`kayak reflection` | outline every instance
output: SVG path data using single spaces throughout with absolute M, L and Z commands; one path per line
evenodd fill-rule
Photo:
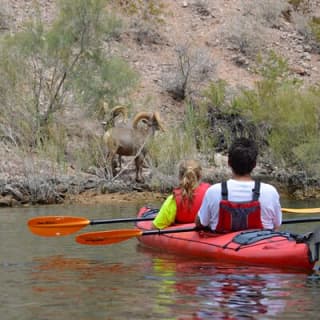
M 261 317 L 272 318 L 282 313 L 286 308 L 290 293 L 287 289 L 289 280 L 297 276 L 306 277 L 303 273 L 286 273 L 282 271 L 261 267 L 246 267 L 237 265 L 216 263 L 201 261 L 185 260 L 181 258 L 173 258 L 168 255 L 150 253 L 154 278 L 158 282 L 157 293 L 158 302 L 154 313 L 173 314 L 173 319 L 257 319 Z M 141 247 L 138 251 L 144 251 L 147 255 L 149 250 Z M 295 304 L 291 298 L 290 305 Z

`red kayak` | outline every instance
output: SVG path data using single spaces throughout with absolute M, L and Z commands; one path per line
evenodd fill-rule
M 190 231 L 175 233 L 164 233 L 145 235 L 138 237 L 139 242 L 144 246 L 171 253 L 198 257 L 220 261 L 252 265 L 256 265 L 312 271 L 318 258 L 313 258 L 308 242 L 303 236 L 294 234 L 287 232 L 278 232 L 267 230 L 246 230 L 224 234 L 216 234 L 211 232 L 199 231 Z M 157 210 L 144 207 L 137 213 L 139 218 L 149 217 L 156 214 Z M 136 224 L 137 227 L 144 232 L 151 230 L 152 221 L 143 221 Z M 194 224 L 179 224 L 165 229 L 166 232 L 172 229 L 183 228 L 190 229 L 194 228 Z

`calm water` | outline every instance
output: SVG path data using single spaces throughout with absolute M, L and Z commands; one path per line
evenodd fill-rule
M 42 215 L 73 215 L 86 217 L 90 219 L 99 218 L 134 217 L 141 204 L 127 205 L 120 204 L 107 206 L 55 206 L 31 208 L 0 209 L 0 235 L 1 239 L 0 274 L 1 285 L 0 308 L 1 320 L 51 320 L 150 319 L 318 319 L 320 312 L 319 296 L 320 292 L 320 277 L 318 273 L 309 274 L 286 272 L 274 269 L 228 265 L 198 261 L 158 253 L 138 247 L 136 239 L 106 246 L 81 246 L 75 242 L 75 235 L 57 238 L 38 237 L 30 233 L 26 224 L 31 217 Z M 132 224 L 111 225 L 86 227 L 81 231 L 85 232 L 116 228 L 131 228 Z M 303 202 L 282 202 L 284 207 L 320 207 L 320 201 L 311 203 Z M 289 225 L 283 229 L 300 232 L 311 231 L 315 224 Z M 307 217 L 304 215 L 286 215 L 285 218 Z

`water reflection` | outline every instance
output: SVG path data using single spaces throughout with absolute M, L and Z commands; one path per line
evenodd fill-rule
M 54 256 L 47 259 L 35 259 L 35 265 L 30 276 L 34 300 L 39 301 L 38 308 L 32 307 L 33 314 L 46 315 L 48 319 L 55 319 L 53 314 L 63 312 L 81 319 L 219 319 L 293 319 L 298 315 L 297 319 L 301 318 L 304 313 L 316 314 L 312 309 L 318 304 L 310 294 L 303 295 L 307 286 L 316 294 L 320 289 L 318 277 L 310 278 L 304 274 L 288 274 L 265 268 L 242 267 L 231 265 L 225 265 L 181 259 L 138 250 L 145 258 L 139 263 L 112 263 L 100 260 L 69 258 L 61 256 Z
M 223 264 L 216 262 L 199 261 L 165 254 L 141 248 L 135 239 L 108 246 L 80 246 L 75 241 L 76 234 L 59 238 L 48 238 L 38 237 L 30 233 L 26 225 L 28 219 L 37 215 L 72 215 L 93 218 L 107 218 L 134 217 L 137 211 L 137 205 L 111 206 L 62 206 L 30 208 L 13 208 L 1 210 L 0 221 L 1 250 L 0 261 L 0 307 L 1 319 L 40 320 L 77 319 L 77 320 L 168 319 L 317 319 L 320 312 L 319 296 L 320 292 L 320 279 L 317 273 L 310 275 L 265 268 L 257 268 Z M 287 230 L 302 233 L 309 231 L 316 226 L 308 224 L 286 225 Z M 88 226 L 85 232 L 117 228 L 113 226 Z M 132 224 L 117 226 L 131 228 Z M 287 208 L 295 205 L 286 204 Z
M 310 278 L 300 273 L 286 273 L 272 269 L 257 267 L 242 267 L 226 264 L 222 265 L 202 261 L 198 262 L 174 258 L 164 255 L 162 259 L 159 254 L 151 257 L 153 280 L 157 282 L 157 302 L 155 306 L 155 314 L 172 314 L 171 319 L 216 319 L 220 320 L 233 319 L 275 319 L 286 318 L 285 313 L 290 308 L 303 305 L 305 311 L 312 302 L 309 297 L 300 295 L 296 298 L 292 296 L 292 289 L 298 285 L 297 292 L 301 292 L 306 284 L 305 279 L 315 284 L 313 277 L 318 281 L 318 277 L 314 275 Z M 319 284 L 317 284 L 315 289 L 319 291 Z

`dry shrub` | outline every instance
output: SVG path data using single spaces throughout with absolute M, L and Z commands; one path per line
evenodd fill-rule
M 246 16 L 238 15 L 233 17 L 222 27 L 221 34 L 222 40 L 230 49 L 238 51 L 245 56 L 254 59 L 264 46 L 265 44 L 264 40 L 264 36 L 265 32 L 261 24 L 259 24 L 253 16 Z
M 266 27 L 277 28 L 281 25 L 281 21 L 282 13 L 288 10 L 289 6 L 287 0 L 259 0 L 251 1 L 245 0 L 247 1 L 243 1 L 244 14 L 249 16 L 249 15 L 253 16 L 257 23 L 266 26 Z
M 291 20 L 299 34 L 301 34 L 307 42 L 311 41 L 313 37 L 312 33 L 312 29 L 310 25 L 310 21 L 308 17 L 304 16 L 304 15 L 297 12 L 293 12 L 291 15 Z
M 202 48 L 195 48 L 188 44 L 184 44 L 180 45 L 177 45 L 175 49 L 176 55 L 176 61 L 172 64 L 168 65 L 162 72 L 162 86 L 173 98 L 179 101 L 191 96 L 194 92 L 198 90 L 200 85 L 211 77 L 212 79 L 215 68 L 215 62 L 210 57 L 207 51 Z

